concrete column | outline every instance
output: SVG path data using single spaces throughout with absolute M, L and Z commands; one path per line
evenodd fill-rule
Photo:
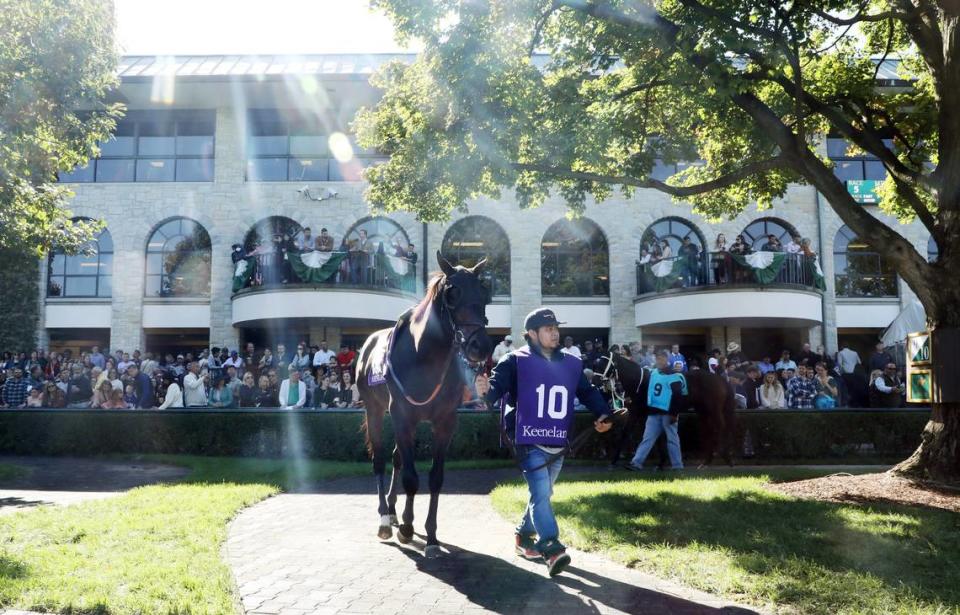
M 214 185 L 244 184 L 245 165 L 243 136 L 244 126 L 246 120 L 242 109 L 236 109 L 230 105 L 217 109 L 216 118 Z
M 36 347 L 45 350 L 49 348 L 49 335 L 46 329 L 45 320 L 45 307 L 47 283 L 47 267 L 48 259 L 46 255 L 38 261 L 38 285 L 37 289 L 38 295 L 38 316 L 35 334 Z
M 114 233 L 114 273 L 110 341 L 111 350 L 121 349 L 126 352 L 132 352 L 136 349 L 145 350 L 142 323 L 145 265 L 145 246 L 143 237 L 123 237 L 121 233 Z

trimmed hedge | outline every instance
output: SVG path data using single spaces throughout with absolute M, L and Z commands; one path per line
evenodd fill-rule
M 367 460 L 362 429 L 363 413 L 327 411 L 317 412 L 192 410 L 182 411 L 5 410 L 0 411 L 0 453 L 27 455 L 87 455 L 164 453 L 221 456 L 267 457 L 304 456 L 310 458 L 351 461 Z M 929 414 L 925 411 L 840 411 L 821 412 L 805 411 L 751 411 L 738 413 L 737 455 L 741 455 L 745 434 L 749 432 L 757 460 L 803 458 L 907 457 L 916 447 Z M 462 412 L 450 449 L 450 459 L 507 458 L 508 451 L 500 447 L 496 414 Z M 576 457 L 604 459 L 609 447 L 620 438 L 616 430 L 589 439 Z M 681 416 L 680 429 L 683 451 L 692 456 L 698 455 L 697 417 L 691 413 Z M 417 458 L 428 459 L 432 455 L 430 425 L 423 422 L 417 431 Z M 593 417 L 585 413 L 577 415 L 577 431 L 590 428 Z M 394 446 L 390 419 L 385 421 L 385 441 L 388 452 Z M 630 445 L 634 447 L 641 433 L 634 433 Z

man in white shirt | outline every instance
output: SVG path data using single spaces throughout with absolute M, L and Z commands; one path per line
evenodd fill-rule
M 242 371 L 244 365 L 244 361 L 239 355 L 237 350 L 235 350 L 230 352 L 230 357 L 223 362 L 222 367 L 225 369 L 230 367 L 234 367 L 238 373 Z
M 298 409 L 303 407 L 306 401 L 306 384 L 300 380 L 300 375 L 298 371 L 292 370 L 289 378 L 282 381 L 279 392 L 278 399 L 280 407 L 287 409 Z
M 842 348 L 837 354 L 837 364 L 840 370 L 841 375 L 851 374 L 854 373 L 855 367 L 862 362 L 857 352 L 849 348 L 848 343 L 844 342 Z
M 328 348 L 328 344 L 326 340 L 320 342 L 320 348 L 314 355 L 312 363 L 313 367 L 319 367 L 328 365 L 331 359 L 335 358 L 336 354 Z
M 205 386 L 208 380 L 208 376 L 200 377 L 200 365 L 196 362 L 190 362 L 187 367 L 188 371 L 184 378 L 184 405 L 187 407 L 203 407 L 207 406 L 207 396 Z
M 582 358 L 581 352 L 579 348 L 573 344 L 573 338 L 570 336 L 566 336 L 564 339 L 564 347 L 560 351 L 578 358 Z
M 502 357 L 514 350 L 512 345 L 513 339 L 511 335 L 506 335 L 503 341 L 496 346 L 492 354 L 492 360 L 494 363 L 498 363 Z

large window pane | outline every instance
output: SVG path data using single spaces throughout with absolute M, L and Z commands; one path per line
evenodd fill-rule
M 181 156 L 213 156 L 214 152 L 214 141 L 213 136 L 178 136 L 176 139 L 176 155 Z
M 248 156 L 252 157 L 259 156 L 285 156 L 289 154 L 289 144 L 287 136 L 255 136 L 250 138 L 248 144 Z
M 65 265 L 66 256 L 63 254 L 53 254 L 51 261 L 51 274 L 63 274 Z
M 853 161 L 839 161 L 835 163 L 834 173 L 836 177 L 842 181 L 856 180 L 860 180 L 864 179 L 863 174 L 863 163 L 859 160 Z
M 176 180 L 183 182 L 200 182 L 213 180 L 213 159 L 208 158 L 186 159 L 178 159 L 176 162 Z
M 882 181 L 886 179 L 886 172 L 882 162 L 875 160 L 867 160 L 864 162 L 865 172 L 865 179 L 872 180 Z
M 66 183 L 76 183 L 93 182 L 95 178 L 94 174 L 95 170 L 95 162 L 92 160 L 86 163 L 79 165 L 69 172 L 62 172 L 58 174 L 58 181 Z
M 248 168 L 247 179 L 250 181 L 285 181 L 287 177 L 287 158 L 259 158 L 248 161 Z
M 291 155 L 296 156 L 318 157 L 329 156 L 328 137 L 324 135 L 308 136 L 295 136 L 291 135 L 289 145 Z
M 99 278 L 99 284 L 97 296 L 101 297 L 112 297 L 112 276 L 108 275 L 100 275 Z
M 145 137 L 141 136 L 139 140 L 138 156 L 173 156 L 176 150 L 175 145 L 175 138 L 171 136 L 166 137 Z
M 139 182 L 149 182 L 174 181 L 174 159 L 159 159 L 141 160 L 137 160 L 137 171 L 136 180 Z
M 75 297 L 91 297 L 96 296 L 96 286 L 97 276 L 67 276 L 66 281 L 64 296 Z
M 832 159 L 843 158 L 848 157 L 849 145 L 846 140 L 838 138 L 827 138 L 827 153 L 829 158 Z
M 97 161 L 96 170 L 96 182 L 130 182 L 134 181 L 134 172 L 135 162 L 131 159 L 101 159 Z
M 161 284 L 160 275 L 148 275 L 146 279 L 145 295 L 152 297 L 160 295 Z
M 327 181 L 329 177 L 328 168 L 329 159 L 325 158 L 311 159 L 300 159 L 296 158 L 289 161 L 289 180 Z
M 101 157 L 129 157 L 135 155 L 136 144 L 134 136 L 121 136 L 115 135 L 106 142 L 100 144 L 101 153 Z

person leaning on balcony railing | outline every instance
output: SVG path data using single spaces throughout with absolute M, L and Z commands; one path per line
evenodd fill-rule
M 312 234 L 310 227 L 304 227 L 301 234 L 296 239 L 296 246 L 299 252 L 310 252 L 314 250 L 315 246 L 315 240 Z
M 320 234 L 315 241 L 315 250 L 323 252 L 332 252 L 334 248 L 334 238 L 328 232 L 328 228 L 322 228 Z
M 727 275 L 729 268 L 728 264 L 729 256 L 725 236 L 723 233 L 719 233 L 716 238 L 713 248 L 712 267 L 714 275 L 714 282 L 718 285 L 726 283 Z

